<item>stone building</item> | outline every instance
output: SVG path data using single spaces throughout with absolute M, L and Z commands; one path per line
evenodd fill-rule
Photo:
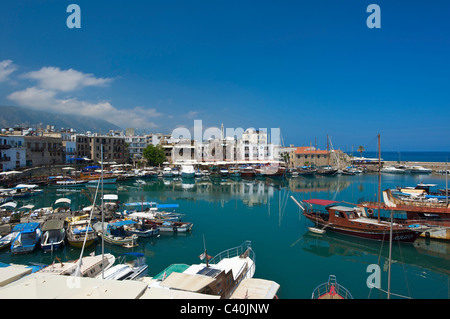
M 25 136 L 26 156 L 26 162 L 27 166 L 35 166 L 54 165 L 61 164 L 65 163 L 65 150 L 62 142 L 62 138 L 58 137 L 39 136 Z

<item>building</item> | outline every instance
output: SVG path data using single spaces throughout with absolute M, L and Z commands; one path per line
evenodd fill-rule
M 124 136 L 113 136 L 83 135 L 76 135 L 76 152 L 77 158 L 86 158 L 98 162 L 102 162 L 102 152 L 101 147 L 103 144 L 103 162 L 122 164 L 128 163 L 128 150 L 126 145 Z
M 132 135 L 134 136 L 125 136 L 125 143 L 127 144 L 128 148 L 129 156 L 132 161 L 137 161 L 143 158 L 143 151 L 147 146 L 147 137 L 142 135 L 143 136 L 136 136 Z
M 291 150 L 289 156 L 289 167 L 308 166 L 328 166 L 341 167 L 348 164 L 348 156 L 340 150 L 332 150 L 332 151 L 316 149 L 315 147 L 310 146 L 306 147 L 297 147 Z
M 267 132 L 250 129 L 246 130 L 241 136 L 224 136 L 223 129 L 220 137 L 215 136 L 203 141 L 191 140 L 182 140 L 174 144 L 171 156 L 172 162 L 176 164 L 190 163 L 195 164 L 202 164 L 206 165 L 211 164 L 225 165 L 248 164 L 261 164 L 277 162 L 281 160 L 280 154 L 281 146 L 273 143 L 268 143 L 268 139 Z
M 24 136 L 6 135 L 0 135 L 0 171 L 9 171 L 14 170 L 18 168 L 26 166 L 26 158 L 25 141 Z
M 26 166 L 35 166 L 54 165 L 61 164 L 65 163 L 65 150 L 63 146 L 62 139 L 61 137 L 37 136 L 25 136 L 26 154 Z

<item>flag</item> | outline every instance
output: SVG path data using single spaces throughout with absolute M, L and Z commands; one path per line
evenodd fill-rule
M 213 258 L 213 257 L 209 255 L 205 254 L 207 253 L 201 253 L 203 254 L 199 255 L 200 260 L 204 260 L 206 256 L 207 260 L 209 260 Z

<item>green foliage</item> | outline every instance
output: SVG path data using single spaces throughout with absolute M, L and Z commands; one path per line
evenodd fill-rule
M 163 163 L 166 159 L 164 151 L 161 145 L 153 146 L 155 145 L 148 145 L 143 151 L 143 155 L 144 157 L 147 161 L 149 165 L 153 166 L 157 166 Z

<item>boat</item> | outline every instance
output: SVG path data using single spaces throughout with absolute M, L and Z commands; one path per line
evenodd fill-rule
M 191 165 L 184 165 L 182 166 L 181 167 L 181 177 L 184 178 L 194 178 L 195 176 L 195 171 L 193 166 Z
M 85 186 L 88 182 L 87 180 L 83 180 L 65 179 L 67 180 L 63 180 L 55 181 L 55 183 L 51 185 L 61 187 L 80 187 Z
M 325 229 L 321 229 L 314 227 L 308 227 L 308 228 L 312 233 L 319 234 L 324 234 L 326 232 Z
M 156 227 L 159 231 L 160 232 L 172 232 L 176 233 L 187 232 L 191 231 L 192 227 L 193 227 L 193 223 L 189 222 L 181 222 L 166 220 L 145 220 L 146 229 L 147 228 L 152 228 Z
M 37 273 L 44 274 L 54 275 L 69 276 L 75 276 L 93 278 L 97 277 L 102 271 L 106 271 L 114 264 L 116 259 L 114 255 L 107 253 L 103 255 L 85 256 L 80 259 L 72 261 L 65 261 L 63 262 L 58 258 L 55 259 L 59 262 L 53 262 L 52 264 L 45 267 L 37 271 Z
M 317 173 L 317 169 L 310 166 L 304 166 L 300 167 L 297 167 L 297 171 L 299 175 L 304 176 L 312 176 L 316 174 Z
M 398 174 L 404 174 L 406 172 L 404 168 L 401 168 L 393 166 L 389 166 L 381 169 L 382 174 L 383 173 Z
M 391 228 L 391 223 L 373 218 L 369 218 L 364 208 L 360 206 L 344 206 L 342 202 L 319 199 L 311 199 L 309 200 L 303 200 L 303 205 L 299 206 L 303 211 L 303 215 L 315 224 L 317 229 L 325 230 L 344 234 L 356 237 L 373 240 L 382 241 L 388 240 Z M 420 227 L 410 227 L 397 223 L 392 223 L 393 241 L 413 243 L 424 230 Z M 324 207 L 325 209 L 315 209 L 312 205 Z
M 330 166 L 325 166 L 318 168 L 316 174 L 321 175 L 331 176 L 335 175 L 338 171 L 338 169 L 333 168 Z
M 8 189 L 3 189 L 2 194 L 1 196 L 4 197 L 12 199 L 12 200 L 25 198 L 42 194 L 44 190 L 40 189 L 37 189 L 38 185 L 34 184 L 20 184 L 15 187 Z
M 180 174 L 180 172 L 178 168 L 174 167 L 175 168 L 172 168 L 173 177 L 178 177 Z
M 405 171 L 406 173 L 419 174 L 428 174 L 432 173 L 432 170 L 419 165 L 413 165 L 411 166 L 406 168 Z
M 240 168 L 241 177 L 245 178 L 249 178 L 254 177 L 256 173 L 255 172 L 254 168 L 251 166 L 245 166 Z
M 440 200 L 434 195 L 428 195 L 425 190 L 418 188 L 401 188 L 399 192 L 395 193 L 390 189 L 383 190 L 383 202 L 380 209 L 388 210 L 400 215 L 395 221 L 411 227 L 420 226 L 429 227 L 426 231 L 422 232 L 421 237 L 444 240 L 450 240 L 450 205 L 448 199 L 446 200 L 446 196 L 441 196 L 444 200 Z M 380 203 L 374 202 L 363 202 L 358 205 L 373 210 L 377 208 Z
M 41 248 L 45 251 L 49 251 L 47 250 L 53 251 L 58 249 L 64 246 L 66 234 L 64 227 L 64 220 L 56 219 L 51 219 L 46 221 L 42 227 L 43 234 L 41 238 Z
M 337 283 L 336 276 L 334 275 L 330 275 L 328 281 L 328 282 L 322 284 L 316 287 L 313 292 L 311 299 L 353 299 L 351 294 L 346 288 L 341 285 Z
M 125 226 L 127 226 L 137 223 L 132 220 L 117 220 L 109 223 L 98 222 L 92 226 L 99 237 L 100 237 L 107 243 L 114 245 L 121 246 L 127 248 L 132 248 L 138 246 L 137 242 L 138 236 L 135 234 L 131 234 L 125 230 Z
M 143 218 L 132 216 L 135 214 L 133 214 L 129 216 L 130 218 L 135 219 L 136 217 L 137 222 L 133 225 L 129 227 L 126 229 L 128 233 L 137 235 L 139 237 L 151 237 L 158 236 L 159 234 L 159 230 L 156 225 L 153 227 L 146 227 L 145 222 L 146 217 L 141 217 Z M 143 214 L 141 213 L 134 213 L 137 214 Z
M 176 208 L 180 208 L 178 204 L 159 204 L 155 202 L 132 202 L 124 204 L 124 207 L 130 208 L 121 212 L 117 212 L 115 215 L 119 218 L 144 219 L 158 219 L 176 221 L 181 221 L 182 214 L 174 212 Z M 173 209 L 173 211 L 168 213 L 165 209 Z M 135 208 L 140 208 L 139 210 Z
M 11 243 L 11 254 L 19 254 L 28 253 L 34 250 L 38 244 L 41 236 L 41 232 L 40 223 L 34 222 L 30 223 L 24 223 L 16 225 L 11 232 L 20 232 Z
M 117 177 L 109 177 L 101 179 L 101 177 L 98 177 L 88 180 L 87 184 L 98 184 L 99 182 L 103 182 L 103 184 L 115 184 L 117 180 Z
M 103 206 L 106 211 L 115 212 L 119 209 L 120 204 L 118 199 L 118 195 L 116 194 L 104 194 L 102 198 L 103 200 Z
M 200 294 L 204 296 L 215 296 L 218 298 L 232 298 L 233 294 L 243 281 L 252 279 L 255 272 L 255 254 L 251 247 L 251 241 L 246 241 L 240 246 L 231 248 L 220 253 L 213 257 L 208 255 L 206 250 L 198 257 L 206 263 L 188 265 L 184 264 L 173 264 L 168 267 L 155 276 L 153 278 L 149 285 L 149 294 L 162 290 L 181 291 Z
M 14 231 L 16 232 L 12 232 L 0 238 L 0 250 L 8 248 L 11 244 L 14 239 L 16 238 L 19 233 L 18 231 Z
M 255 169 L 256 173 L 263 177 L 284 177 L 286 172 L 286 168 L 284 166 L 278 165 L 268 165 L 266 166 L 262 166 L 259 168 Z
M 241 177 L 241 173 L 240 170 L 236 167 L 230 167 L 228 170 L 230 178 L 231 177 Z
M 229 176 L 229 172 L 227 168 L 221 167 L 223 168 L 220 168 L 219 172 L 221 177 L 227 177 Z
M 174 175 L 174 174 L 171 168 L 169 167 L 164 167 L 162 174 L 163 174 L 163 177 L 173 177 Z
M 297 169 L 293 168 L 290 168 L 286 170 L 286 176 L 289 177 L 298 177 L 299 173 L 298 173 Z
M 86 241 L 85 248 L 93 244 L 97 238 L 94 230 L 90 225 L 90 221 L 86 218 L 90 215 L 83 215 L 83 216 L 68 218 L 68 224 L 66 234 L 67 240 L 70 245 L 78 248 L 82 248 L 85 241 Z
M 97 279 L 116 280 L 122 281 L 123 280 L 137 280 L 142 277 L 146 275 L 148 271 L 148 266 L 146 263 L 145 255 L 141 253 L 131 252 L 133 253 L 124 253 L 118 256 L 117 260 L 118 264 L 111 267 L 96 277 Z

